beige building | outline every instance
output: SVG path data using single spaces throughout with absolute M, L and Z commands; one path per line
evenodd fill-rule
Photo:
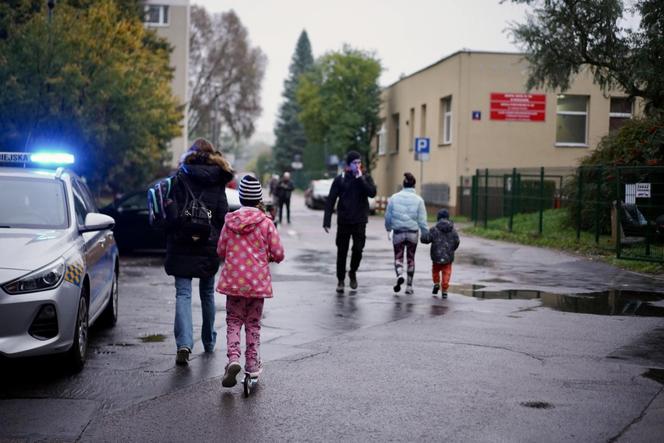
M 185 109 L 183 110 L 182 135 L 172 140 L 171 145 L 171 150 L 173 154 L 172 164 L 176 165 L 181 154 L 185 152 L 188 146 L 187 136 L 188 132 L 186 117 L 187 113 L 188 87 L 189 34 L 190 22 L 190 0 L 145 0 L 145 16 L 144 21 L 147 26 L 154 29 L 160 36 L 165 38 L 174 47 L 171 56 L 171 65 L 174 69 L 174 76 L 172 82 L 172 90 L 181 103 L 185 104 Z
M 411 171 L 418 180 L 418 191 L 422 184 L 436 184 L 439 189 L 437 202 L 426 202 L 456 210 L 457 190 L 461 177 L 471 177 L 478 168 L 549 167 L 568 167 L 576 165 L 612 127 L 617 127 L 632 115 L 632 102 L 622 94 L 605 95 L 586 73 L 578 75 L 564 95 L 549 91 L 526 91 L 527 63 L 521 54 L 459 51 L 385 88 L 381 113 L 384 122 L 377 139 L 378 159 L 373 173 L 380 195 L 388 196 L 399 189 L 405 171 Z M 429 159 L 422 162 L 415 160 L 415 138 L 429 138 Z

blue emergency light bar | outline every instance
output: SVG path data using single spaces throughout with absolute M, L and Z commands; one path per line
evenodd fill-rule
M 70 165 L 74 163 L 75 159 L 72 154 L 60 152 L 39 152 L 35 153 L 17 152 L 0 152 L 0 163 L 4 163 L 21 164 L 27 166 L 37 166 L 41 165 L 48 166 L 59 166 Z
M 31 162 L 36 163 L 54 165 L 69 165 L 74 163 L 74 155 L 67 153 L 55 153 L 42 152 L 40 153 L 34 153 L 30 155 Z

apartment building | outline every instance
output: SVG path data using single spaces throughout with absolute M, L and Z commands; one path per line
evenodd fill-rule
M 146 26 L 154 29 L 160 36 L 165 38 L 174 48 L 171 54 L 171 65 L 174 69 L 174 76 L 172 82 L 172 91 L 182 104 L 186 105 L 183 113 L 182 130 L 181 135 L 171 141 L 171 150 L 173 155 L 172 162 L 173 166 L 177 165 L 177 161 L 186 150 L 188 146 L 187 136 L 188 132 L 186 116 L 187 112 L 186 106 L 188 97 L 188 71 L 189 49 L 190 7 L 190 0 L 146 0 L 144 21 Z
M 381 195 L 389 195 L 399 189 L 405 171 L 412 172 L 418 180 L 418 191 L 423 184 L 434 184 L 439 191 L 432 205 L 449 207 L 454 213 L 457 205 L 457 188 L 461 178 L 473 175 L 478 168 L 549 167 L 573 167 L 596 146 L 600 139 L 632 116 L 635 104 L 623 94 L 617 91 L 606 94 L 592 80 L 591 76 L 584 72 L 575 77 L 570 88 L 564 94 L 541 90 L 526 91 L 527 65 L 522 54 L 467 51 L 459 51 L 385 88 L 381 113 L 383 124 L 377 138 L 378 160 L 372 173 Z M 428 138 L 429 152 L 427 161 L 416 161 L 415 138 Z

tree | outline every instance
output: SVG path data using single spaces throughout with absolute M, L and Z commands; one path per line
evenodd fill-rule
M 337 154 L 341 159 L 348 150 L 355 150 L 361 153 L 369 170 L 371 169 L 375 154 L 371 148 L 371 143 L 380 125 L 379 109 L 380 105 L 380 89 L 378 81 L 382 68 L 378 59 L 371 53 L 345 46 L 341 51 L 328 53 L 316 61 L 311 71 L 302 77 L 297 92 L 297 99 L 302 109 L 299 115 L 309 140 L 320 147 L 318 152 L 305 153 L 305 164 L 309 164 L 308 170 L 324 169 L 327 155 Z
M 171 91 L 172 71 L 169 67 L 169 47 L 146 28 L 138 16 L 127 13 L 110 0 L 84 2 L 58 2 L 52 21 L 48 22 L 45 1 L 37 14 L 24 14 L 16 24 L 4 28 L 7 32 L 6 38 L 0 40 L 0 145 L 7 149 L 22 151 L 44 146 L 65 145 L 77 156 L 76 170 L 86 178 L 93 189 L 98 190 L 107 184 L 119 191 L 145 185 L 169 158 L 168 144 L 180 131 L 181 109 Z
M 249 41 L 248 32 L 234 11 L 211 15 L 203 8 L 193 5 L 191 11 L 189 77 L 189 88 L 190 94 L 188 114 L 189 138 L 201 136 L 209 139 L 217 146 L 225 145 L 225 150 L 230 150 L 228 144 L 222 141 L 229 137 L 237 144 L 241 139 L 250 137 L 255 130 L 254 123 L 262 110 L 260 104 L 261 83 L 264 76 L 266 57 L 258 47 L 252 47 Z
M 617 86 L 623 89 L 632 97 L 642 97 L 645 101 L 647 114 L 656 114 L 664 111 L 664 2 L 660 0 L 636 0 L 632 10 L 626 10 L 622 0 L 510 0 L 515 3 L 523 3 L 533 6 L 533 13 L 528 16 L 526 23 L 512 25 L 510 29 L 516 41 L 525 47 L 529 70 L 528 88 L 545 86 L 554 89 L 559 88 L 564 91 L 570 87 L 570 78 L 586 67 L 592 74 L 596 83 L 605 90 Z M 634 31 L 620 25 L 620 21 L 629 11 L 638 13 L 641 18 L 639 30 Z
M 290 165 L 296 155 L 302 156 L 307 147 L 307 138 L 299 118 L 301 109 L 297 101 L 296 94 L 300 77 L 311 69 L 313 62 L 312 50 L 307 33 L 303 30 L 299 37 L 289 68 L 289 75 L 284 84 L 284 90 L 282 94 L 284 100 L 280 107 L 275 130 L 276 141 L 273 150 L 274 163 L 277 171 L 283 171 L 290 170 Z

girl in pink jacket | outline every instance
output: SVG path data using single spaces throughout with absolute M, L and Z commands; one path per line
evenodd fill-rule
M 284 258 L 284 250 L 274 224 L 260 208 L 262 204 L 262 191 L 260 183 L 256 178 L 246 175 L 240 182 L 239 189 L 241 209 L 227 214 L 217 247 L 217 253 L 224 262 L 216 291 L 226 295 L 227 350 L 228 362 L 222 382 L 223 387 L 233 387 L 236 383 L 236 376 L 241 371 L 240 358 L 240 331 L 243 324 L 246 333 L 245 370 L 253 377 L 257 377 L 262 369 L 259 353 L 260 339 L 260 322 L 262 315 L 264 300 L 273 296 L 269 263 L 273 262 L 280 263 Z

